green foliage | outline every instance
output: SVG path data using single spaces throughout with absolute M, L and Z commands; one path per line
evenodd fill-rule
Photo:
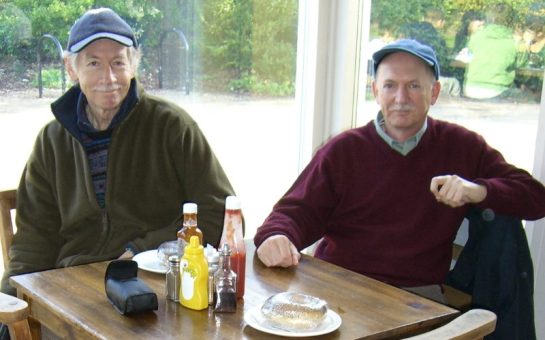
M 237 93 L 250 93 L 258 95 L 267 95 L 280 97 L 293 95 L 295 91 L 295 86 L 294 81 L 288 80 L 281 82 L 273 81 L 265 79 L 259 79 L 255 74 L 249 75 L 245 74 L 239 78 L 230 80 L 227 85 L 229 91 Z
M 21 52 L 30 45 L 31 39 L 31 21 L 22 11 L 12 4 L 0 4 L 0 35 L 2 38 L 2 43 L 0 43 L 0 55 L 5 56 L 12 56 L 25 55 Z
M 192 75 L 207 89 L 276 96 L 293 95 L 294 88 L 297 46 L 297 0 L 89 0 L 0 0 L 0 58 L 4 61 L 13 60 L 24 63 L 28 70 L 36 57 L 36 49 L 43 34 L 52 34 L 65 47 L 71 25 L 87 9 L 106 6 L 113 8 L 133 27 L 144 52 L 139 77 L 148 84 L 154 84 L 158 75 L 160 43 L 163 34 L 174 27 L 182 29 L 188 40 L 192 59 Z M 372 37 L 387 29 L 392 31 L 404 24 L 421 20 L 429 8 L 438 8 L 445 12 L 447 30 L 444 34 L 449 47 L 453 45 L 453 37 L 459 25 L 461 15 L 468 10 L 483 10 L 492 3 L 501 2 L 511 4 L 516 13 L 514 26 L 521 27 L 529 14 L 530 5 L 539 0 L 408 0 L 404 1 L 372 0 Z M 44 40 L 45 54 L 42 59 L 45 63 L 58 61 L 58 52 L 51 40 Z M 180 58 L 176 54 L 168 58 Z
M 62 76 L 60 68 L 47 68 L 42 70 L 42 84 L 43 88 L 58 89 L 62 88 Z M 38 87 L 38 73 L 32 81 L 32 87 Z
M 253 35 L 253 68 L 257 78 L 265 83 L 284 84 L 291 83 L 292 87 L 295 78 L 297 35 L 297 1 L 256 1 L 254 6 Z
M 431 8 L 444 9 L 444 1 L 438 0 L 410 0 L 402 1 L 380 0 L 373 0 L 371 13 L 372 21 L 378 23 L 381 29 L 386 29 L 394 32 L 396 28 L 404 24 L 408 23 L 421 21 L 427 10 Z
M 38 42 L 44 34 L 49 34 L 55 37 L 64 48 L 67 41 L 70 28 L 77 18 L 90 8 L 105 7 L 110 7 L 119 13 L 133 28 L 137 35 L 156 26 L 159 19 L 158 12 L 149 1 L 141 0 L 108 1 L 103 0 L 15 0 L 5 5 L 0 5 L 0 34 L 5 32 L 4 26 L 10 27 L 14 32 L 24 32 L 29 30 L 20 30 L 21 26 L 25 27 L 31 24 L 31 36 L 27 37 L 28 42 L 11 38 L 0 43 L 0 53 L 7 49 L 11 51 L 20 59 L 36 58 Z M 55 45 L 49 41 L 43 44 L 46 59 L 57 60 L 59 56 Z M 12 22 L 18 23 L 16 27 Z M 11 10 L 14 7 L 17 11 Z
M 203 2 L 200 12 L 200 23 L 202 30 L 202 37 L 199 42 L 203 72 L 208 75 L 214 74 L 223 79 L 214 79 L 223 83 L 228 90 L 239 93 L 265 94 L 278 96 L 293 95 L 294 91 L 296 52 L 297 12 L 297 0 L 258 1 L 244 0 L 208 0 Z
M 144 50 L 140 78 L 151 84 L 158 71 L 160 43 L 163 35 L 174 27 L 183 29 L 189 41 L 191 52 L 195 62 L 194 69 L 197 78 L 209 81 L 205 84 L 213 84 L 214 88 L 242 93 L 253 93 L 267 95 L 293 95 L 295 75 L 297 20 L 298 0 L 276 0 L 266 1 L 244 0 L 152 0 L 125 0 L 121 1 L 99 0 L 14 0 L 4 4 L 0 1 L 0 34 L 3 38 L 0 42 L 0 56 L 7 56 L 30 63 L 35 60 L 40 40 L 43 46 L 42 61 L 46 63 L 58 62 L 60 52 L 51 40 L 41 38 L 45 33 L 53 36 L 65 47 L 70 27 L 80 15 L 90 8 L 110 7 L 124 18 L 134 30 Z
M 223 71 L 230 71 L 236 78 L 240 78 L 243 74 L 251 72 L 252 58 L 252 4 L 250 0 L 210 0 L 203 2 L 202 13 L 200 20 L 200 25 L 202 25 L 202 39 L 200 44 L 203 60 L 203 66 L 212 72 Z
M 463 13 L 469 10 L 485 11 L 488 6 L 495 3 L 507 3 L 514 9 L 516 16 L 514 26 L 522 23 L 526 15 L 531 4 L 540 1 L 532 0 L 411 0 L 401 1 L 379 0 L 373 0 L 371 13 L 372 21 L 375 25 L 373 34 L 377 35 L 379 31 L 386 30 L 395 31 L 396 28 L 404 24 L 421 21 L 424 17 L 427 10 L 431 8 L 443 10 L 445 14 L 445 18 L 448 25 L 456 25 Z

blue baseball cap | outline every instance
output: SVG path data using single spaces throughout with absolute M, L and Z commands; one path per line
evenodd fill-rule
M 374 69 L 375 75 L 379 64 L 383 59 L 383 58 L 392 53 L 397 52 L 404 52 L 409 53 L 419 58 L 432 68 L 436 79 L 439 79 L 440 69 L 436 54 L 432 48 L 415 40 L 409 39 L 401 39 L 384 46 L 384 47 L 373 54 Z
M 93 9 L 88 11 L 75 22 L 70 31 L 67 47 L 68 51 L 75 53 L 80 51 L 95 40 L 105 38 L 113 40 L 128 47 L 133 46 L 136 48 L 138 45 L 133 31 L 129 25 L 116 13 L 112 10 L 108 8 Z

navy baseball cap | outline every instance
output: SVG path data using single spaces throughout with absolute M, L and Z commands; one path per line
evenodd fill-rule
M 108 8 L 93 9 L 88 11 L 75 22 L 70 31 L 67 48 L 69 52 L 79 52 L 89 44 L 98 39 L 105 38 L 113 40 L 128 47 L 132 46 L 137 47 L 137 41 L 133 31 L 129 25 L 116 13 L 112 10 Z
M 392 53 L 397 52 L 404 52 L 409 53 L 419 58 L 432 68 L 436 79 L 439 79 L 440 70 L 436 55 L 432 48 L 415 40 L 409 39 L 401 39 L 384 46 L 384 47 L 373 54 L 374 69 L 375 75 L 379 64 L 383 59 L 383 58 Z

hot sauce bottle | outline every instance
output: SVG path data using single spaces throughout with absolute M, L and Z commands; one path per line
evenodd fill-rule
M 203 245 L 203 235 L 202 231 L 198 228 L 197 221 L 197 212 L 198 214 L 197 204 L 193 203 L 185 203 L 183 206 L 183 211 L 182 226 L 177 235 L 178 240 L 181 240 L 185 241 L 185 244 L 189 244 L 191 236 L 197 236 L 199 239 L 199 244 Z
M 222 237 L 220 243 L 220 247 L 227 243 L 231 252 L 230 260 L 232 270 L 237 274 L 236 287 L 236 295 L 238 299 L 243 298 L 244 294 L 245 286 L 246 251 L 243 237 L 241 203 L 237 196 L 229 196 L 226 198 L 225 209 L 225 213 Z

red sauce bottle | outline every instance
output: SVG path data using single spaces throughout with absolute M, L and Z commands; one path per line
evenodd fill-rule
M 237 299 L 243 298 L 244 294 L 245 284 L 246 252 L 243 236 L 243 231 L 241 205 L 240 200 L 235 196 L 229 196 L 226 198 L 225 209 L 225 213 L 222 237 L 220 243 L 220 249 L 226 242 L 231 250 L 231 269 L 237 274 L 236 291 Z

